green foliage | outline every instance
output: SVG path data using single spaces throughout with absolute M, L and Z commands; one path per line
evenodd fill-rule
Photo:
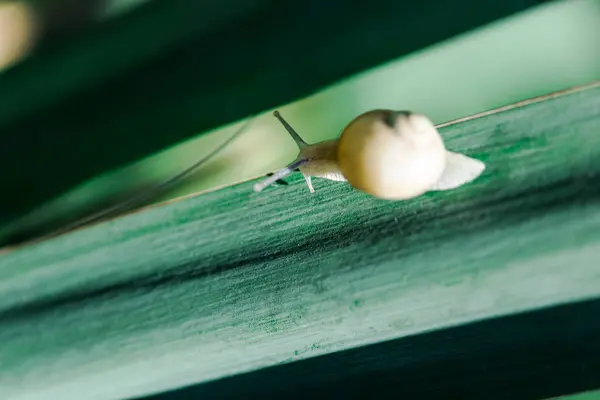
M 600 51 L 596 39 L 600 34 L 600 3 L 596 0 L 568 0 L 539 7 L 440 43 L 338 82 L 309 96 L 281 106 L 281 110 L 299 132 L 310 142 L 336 137 L 347 122 L 360 113 L 372 108 L 412 109 L 425 113 L 438 123 L 512 103 L 522 99 L 585 83 L 600 77 Z M 169 178 L 208 153 L 226 139 L 243 121 L 209 131 L 123 168 L 110 170 L 83 184 L 10 225 L 4 225 L 0 231 L 0 244 L 17 231 L 52 224 L 55 228 L 109 204 L 114 204 Z M 271 171 L 292 160 L 298 151 L 267 110 L 254 124 L 252 129 L 233 143 L 215 159 L 206 164 L 193 175 L 168 191 L 150 199 L 149 204 L 253 178 Z M 219 107 L 242 102 L 234 94 Z M 108 143 L 116 152 L 125 144 L 119 139 Z M 199 106 L 192 111 L 200 118 L 209 112 Z M 51 177 L 51 170 L 37 171 L 38 178 Z M 132 131 L 131 135 L 146 134 Z M 144 112 L 144 119 L 152 113 Z M 174 128 L 178 120 L 171 120 Z
M 84 387 L 86 399 L 123 398 L 152 393 L 317 356 L 493 318 L 503 320 L 514 314 L 599 298 L 598 260 L 600 256 L 600 189 L 597 184 L 600 165 L 600 83 L 584 90 L 443 127 L 442 132 L 449 148 L 485 160 L 488 169 L 476 182 L 451 192 L 432 193 L 406 202 L 383 202 L 356 191 L 344 183 L 315 180 L 316 193 L 312 196 L 299 176 L 288 185 L 253 194 L 253 180 L 142 211 L 34 245 L 6 250 L 0 257 L 0 386 L 8 399 L 79 398 Z M 596 340 L 579 340 L 575 364 L 593 367 L 599 359 Z M 554 355 L 568 352 L 570 344 L 552 337 Z M 578 324 L 584 338 L 599 324 Z M 534 359 L 531 369 L 547 367 L 543 357 Z M 520 349 L 494 356 L 514 360 Z M 521 375 L 503 374 L 508 386 Z
M 0 176 L 0 184 L 11 196 L 2 196 L 0 203 L 0 225 L 4 226 L 46 202 L 91 179 L 205 132 L 308 96 L 340 80 L 546 1 L 540 0 L 483 3 L 477 0 L 462 0 L 460 8 L 441 0 L 406 2 L 375 0 L 366 4 L 361 0 L 345 0 L 342 14 L 338 4 L 298 0 L 230 0 L 225 8 L 221 0 L 158 0 L 144 3 L 132 11 L 106 21 L 58 43 L 41 48 L 29 59 L 1 76 L 0 107 L 0 170 L 11 172 Z

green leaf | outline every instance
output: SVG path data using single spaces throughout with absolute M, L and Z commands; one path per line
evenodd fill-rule
M 600 185 L 600 81 L 588 86 L 445 125 L 441 130 L 449 149 L 486 161 L 486 172 L 471 184 L 452 191 L 431 193 L 406 202 L 386 202 L 359 192 L 344 183 L 315 180 L 316 193 L 311 195 L 299 175 L 287 184 L 254 194 L 251 181 L 156 206 L 46 241 L 6 250 L 0 256 L 0 386 L 6 398 L 78 398 L 84 390 L 86 399 L 123 398 L 173 389 L 294 361 L 470 323 L 599 298 L 600 294 L 598 263 L 600 256 Z

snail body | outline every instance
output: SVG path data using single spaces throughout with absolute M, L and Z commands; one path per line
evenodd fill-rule
M 298 167 L 299 170 L 304 176 L 310 191 L 315 192 L 311 181 L 311 177 L 315 177 L 322 178 L 334 181 L 347 181 L 341 171 L 337 161 L 338 139 L 324 141 L 304 148 L 299 157 L 312 160 Z
M 404 200 L 416 197 L 433 190 L 449 190 L 465 184 L 477 178 L 485 168 L 485 163 L 464 155 L 447 150 L 442 139 L 433 123 L 424 115 L 407 111 L 380 110 L 367 111 L 353 119 L 343 130 L 339 138 L 308 145 L 281 116 L 276 110 L 274 114 L 294 139 L 300 150 L 299 154 L 295 161 L 266 180 L 255 185 L 255 191 L 260 191 L 277 180 L 292 173 L 297 167 L 303 175 L 311 192 L 315 192 L 310 177 L 318 177 L 336 181 L 346 181 L 356 189 L 381 199 L 394 200 Z

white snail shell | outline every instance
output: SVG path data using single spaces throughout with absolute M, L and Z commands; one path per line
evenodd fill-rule
M 431 121 L 426 117 L 420 114 L 402 111 L 398 112 L 389 110 L 373 110 L 356 117 L 344 130 L 339 140 L 337 152 L 337 161 L 341 172 L 351 185 L 355 188 L 379 198 L 393 200 L 402 200 L 412 198 L 423 194 L 436 184 L 442 175 L 446 162 L 446 150 L 442 139 Z

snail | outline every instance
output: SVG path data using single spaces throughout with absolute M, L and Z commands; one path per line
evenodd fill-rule
M 259 192 L 297 169 L 303 174 L 311 194 L 315 192 L 311 178 L 318 177 L 334 181 L 347 182 L 356 189 L 380 199 L 393 200 L 407 200 L 431 191 L 440 191 L 453 189 L 475 180 L 485 170 L 485 164 L 481 161 L 447 149 L 437 129 L 427 116 L 419 113 L 379 109 L 366 112 L 353 119 L 343 130 L 339 138 L 308 145 L 276 110 L 273 114 L 285 128 L 299 148 L 299 154 L 293 163 L 275 172 L 268 178 L 254 185 L 254 191 Z
M 352 187 L 379 198 L 391 200 L 402 200 L 416 197 L 428 191 L 452 189 L 473 181 L 485 170 L 485 164 L 478 160 L 446 149 L 442 139 L 433 123 L 424 115 L 407 111 L 373 110 L 357 116 L 346 126 L 338 139 L 328 140 L 313 144 L 307 144 L 276 110 L 273 114 L 285 128 L 299 148 L 299 154 L 294 162 L 270 175 L 267 179 L 254 185 L 254 190 L 258 192 L 277 182 L 282 183 L 281 179 L 299 169 L 303 175 L 311 193 L 315 193 L 311 178 L 317 177 L 335 181 L 348 182 Z M 149 195 L 163 190 L 192 173 L 221 151 L 231 142 L 248 130 L 254 118 L 250 118 L 228 138 L 208 154 L 182 171 L 137 196 L 77 220 L 47 234 L 41 234 L 39 240 L 59 235 L 120 213 L 132 205 L 143 200 Z

